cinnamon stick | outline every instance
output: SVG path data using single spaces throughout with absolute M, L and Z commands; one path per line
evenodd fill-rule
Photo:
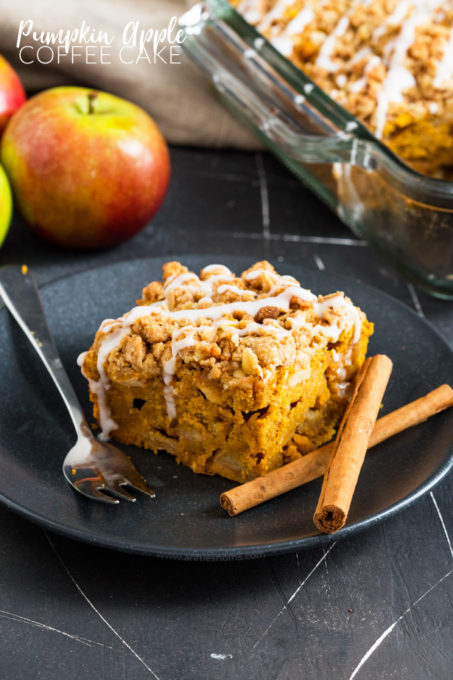
M 230 516 L 235 516 L 249 509 L 322 476 L 325 471 L 335 442 L 331 442 L 281 467 L 255 479 L 235 487 L 221 495 L 221 504 Z M 414 401 L 403 406 L 377 420 L 368 444 L 368 449 L 409 428 L 417 425 L 425 421 L 430 417 L 448 408 L 453 406 L 453 390 L 448 384 L 444 384 Z
M 384 355 L 378 355 L 366 359 L 357 377 L 354 392 L 341 422 L 324 477 L 320 496 L 313 520 L 319 530 L 326 533 L 332 533 L 338 530 L 345 524 L 354 492 L 382 400 L 393 365 L 390 359 Z
M 222 493 L 220 499 L 221 505 L 232 517 L 293 489 L 310 482 L 324 474 L 335 442 L 331 442 L 289 463 L 262 476 L 237 486 L 226 492 Z M 377 420 L 368 444 L 368 448 L 372 448 L 387 439 L 409 428 L 422 423 L 432 416 L 448 408 L 453 406 L 453 389 L 447 384 L 443 384 L 432 391 Z

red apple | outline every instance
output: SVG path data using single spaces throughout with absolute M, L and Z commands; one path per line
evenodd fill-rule
M 61 245 L 79 248 L 110 246 L 129 238 L 145 226 L 158 209 L 167 189 L 170 169 L 168 149 L 159 129 L 147 113 L 133 104 L 110 94 L 77 87 L 58 87 L 43 92 L 30 99 L 16 114 L 9 124 L 2 139 L 1 158 L 11 182 L 15 198 L 24 217 L 31 227 L 48 240 Z
M 26 100 L 26 95 L 21 82 L 17 74 L 7 61 L 0 54 L 0 137 L 8 121 L 18 108 L 19 109 Z

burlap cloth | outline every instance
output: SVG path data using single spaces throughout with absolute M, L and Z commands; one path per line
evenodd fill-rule
M 181 15 L 194 4 L 194 0 L 0 0 L 0 51 L 16 68 L 27 90 L 33 92 L 57 85 L 78 84 L 105 90 L 124 97 L 140 105 L 153 116 L 170 143 L 219 147 L 260 148 L 259 143 L 247 129 L 233 119 L 217 99 L 208 81 L 184 53 L 179 59 L 180 64 L 170 64 L 168 49 L 164 55 L 165 63 L 160 59 L 150 65 L 145 59 L 133 64 L 121 63 L 118 54 L 122 44 L 124 27 L 131 21 L 139 21 L 139 30 L 160 29 L 167 26 L 171 17 Z M 85 54 L 73 64 L 64 58 L 59 65 L 55 59 L 47 65 L 37 63 L 35 56 L 40 43 L 34 42 L 31 35 L 22 39 L 21 46 L 29 44 L 35 49 L 24 50 L 23 59 L 34 63 L 26 65 L 20 61 L 17 43 L 20 21 L 33 21 L 33 31 L 40 33 L 79 29 L 82 21 L 93 29 L 106 31 L 114 37 L 111 53 L 112 64 L 86 63 Z M 134 59 L 137 53 L 130 48 L 127 61 Z

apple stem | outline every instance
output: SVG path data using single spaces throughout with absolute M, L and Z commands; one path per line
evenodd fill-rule
M 98 95 L 98 93 L 94 92 L 90 92 L 88 95 L 88 114 L 92 114 L 95 113 L 95 107 L 94 105 L 97 99 Z

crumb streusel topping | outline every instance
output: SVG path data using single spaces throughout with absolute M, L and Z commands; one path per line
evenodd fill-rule
M 280 51 L 297 65 L 336 101 L 365 123 L 377 137 L 387 141 L 400 131 L 408 130 L 407 135 L 394 150 L 405 158 L 426 163 L 426 150 L 405 149 L 413 144 L 409 132 L 416 123 L 438 120 L 437 131 L 431 130 L 430 135 L 449 139 L 453 113 L 453 0 L 231 0 L 241 13 Z M 450 144 L 448 160 L 439 158 L 439 165 L 449 165 L 452 152 Z M 447 144 L 438 139 L 440 152 Z
M 214 264 L 202 269 L 199 276 L 176 261 L 163 265 L 163 282 L 154 281 L 144 288 L 142 298 L 133 309 L 118 319 L 107 319 L 100 326 L 94 347 L 97 352 L 97 376 L 88 376 L 91 390 L 98 398 L 101 427 L 106 438 L 115 426 L 107 407 L 105 395 L 111 380 L 119 376 L 130 384 L 142 384 L 146 379 L 160 375 L 164 383 L 164 393 L 169 419 L 177 416 L 172 385 L 179 361 L 209 370 L 209 377 L 220 381 L 226 390 L 248 377 L 270 379 L 276 367 L 296 363 L 309 369 L 311 356 L 321 347 L 334 347 L 344 332 L 352 333 L 352 345 L 359 340 L 364 314 L 341 292 L 325 296 L 317 296 L 300 286 L 295 277 L 279 275 L 269 262 L 258 262 L 238 277 L 225 266 Z M 86 352 L 78 360 L 83 367 Z

